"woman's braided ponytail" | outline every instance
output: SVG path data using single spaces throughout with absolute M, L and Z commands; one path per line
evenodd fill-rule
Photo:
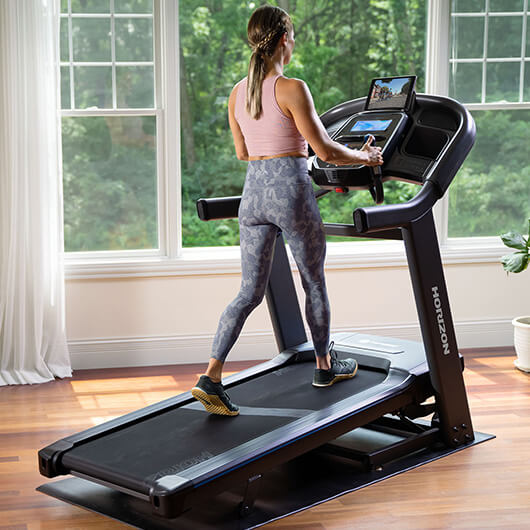
M 265 56 L 272 56 L 282 35 L 292 29 L 292 24 L 289 15 L 281 8 L 266 5 L 257 9 L 252 15 L 249 21 L 247 31 L 249 44 L 252 50 L 252 54 L 249 65 L 247 85 L 246 104 L 246 110 L 253 119 L 258 119 L 262 112 L 262 85 L 266 72 Z

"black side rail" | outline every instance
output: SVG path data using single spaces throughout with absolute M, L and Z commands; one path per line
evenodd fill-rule
M 430 210 L 440 197 L 439 189 L 433 182 L 427 181 L 417 195 L 408 202 L 400 204 L 357 208 L 353 213 L 354 226 L 350 225 L 343 225 L 354 229 L 355 233 L 362 235 L 367 233 L 383 231 L 408 225 L 411 221 L 420 217 Z M 237 218 L 241 199 L 240 195 L 235 197 L 209 198 L 202 198 L 197 200 L 197 210 L 200 219 L 205 221 L 216 219 Z M 314 193 L 317 199 L 325 194 L 330 190 L 319 190 Z M 337 233 L 336 235 L 347 235 Z M 339 225 L 329 225 L 334 227 Z M 354 236 L 354 233 L 348 235 Z
M 204 221 L 217 219 L 238 218 L 238 211 L 241 199 L 241 196 L 231 196 L 233 197 L 211 198 L 206 199 L 202 198 L 197 200 L 196 205 L 199 218 Z M 324 195 L 330 192 L 330 190 L 315 190 L 315 196 L 317 200 Z
M 357 208 L 353 213 L 354 224 L 358 233 L 365 233 L 406 226 L 412 221 L 421 217 L 430 210 L 441 197 L 439 188 L 432 181 L 426 181 L 417 195 L 407 202 L 393 205 L 374 206 Z
M 197 200 L 196 205 L 199 218 L 204 221 L 217 219 L 238 218 L 238 211 L 241 199 L 241 196 L 234 196 L 232 197 L 212 198 L 206 199 L 202 198 Z

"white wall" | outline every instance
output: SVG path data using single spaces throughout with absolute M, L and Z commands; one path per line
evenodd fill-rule
M 66 286 L 67 331 L 74 368 L 86 368 L 202 362 L 207 361 L 218 319 L 225 306 L 235 295 L 239 287 L 239 275 L 233 273 L 157 277 L 68 279 Z M 497 263 L 446 264 L 445 271 L 460 348 L 506 346 L 513 345 L 511 318 L 530 313 L 530 273 L 508 276 Z M 331 268 L 327 270 L 328 289 L 332 308 L 332 329 L 336 331 L 354 330 L 406 338 L 419 339 L 419 331 L 408 270 L 404 265 L 380 268 Z M 229 360 L 264 359 L 277 353 L 265 301 L 249 318 Z M 295 275 L 300 301 L 304 300 L 297 274 Z

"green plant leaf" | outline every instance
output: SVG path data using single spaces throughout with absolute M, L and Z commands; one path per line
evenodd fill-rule
M 501 262 L 504 268 L 508 272 L 519 273 L 526 269 L 528 266 L 529 257 L 527 252 L 523 251 L 521 252 L 516 252 L 511 254 L 505 255 L 501 257 Z
M 506 246 L 520 250 L 526 250 L 527 246 L 527 240 L 520 234 L 516 232 L 510 231 L 510 232 L 503 234 L 500 236 L 503 242 Z

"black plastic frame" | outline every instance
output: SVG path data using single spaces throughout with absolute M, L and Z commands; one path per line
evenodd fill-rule
M 436 200 L 442 197 L 474 144 L 476 135 L 476 128 L 474 120 L 467 109 L 454 99 L 435 95 L 415 94 L 414 107 L 409 114 L 412 122 L 401 144 L 403 147 L 414 132 L 415 126 L 429 126 L 421 119 L 426 112 L 437 111 L 443 118 L 444 126 L 440 128 L 447 132 L 449 138 L 446 144 L 435 159 L 429 159 L 419 156 L 406 156 L 401 149 L 397 149 L 390 160 L 386 161 L 383 167 L 383 181 L 393 179 L 424 185 L 427 182 L 431 182 L 436 192 Z M 320 116 L 322 122 L 328 131 L 337 132 L 353 115 L 364 111 L 366 98 L 357 98 L 340 104 L 327 111 Z M 366 213 L 366 217 L 374 217 L 372 222 L 374 229 L 380 214 L 374 212 L 397 206 L 407 209 L 408 202 L 400 205 L 388 205 L 362 208 Z M 417 168 L 417 174 L 411 176 L 402 170 L 405 165 L 416 164 Z
M 390 119 L 392 123 L 387 129 L 378 134 L 374 131 L 366 131 L 366 134 L 373 134 L 376 138 L 376 144 L 382 148 L 382 153 L 385 163 L 380 169 L 381 183 L 397 178 L 384 172 L 385 164 L 391 159 L 396 147 L 407 130 L 410 122 L 409 116 L 405 112 L 396 110 L 392 111 L 385 110 L 379 111 L 371 110 L 358 112 L 342 123 L 340 128 L 330 136 L 333 140 L 345 145 L 354 137 L 357 143 L 361 137 L 363 143 L 365 134 L 350 133 L 349 130 L 353 122 L 358 119 Z M 312 165 L 311 174 L 315 183 L 324 189 L 337 189 L 350 190 L 367 189 L 372 190 L 374 180 L 373 169 L 368 166 L 360 164 L 338 166 L 324 162 L 315 156 Z M 382 186 L 379 190 L 382 198 Z

